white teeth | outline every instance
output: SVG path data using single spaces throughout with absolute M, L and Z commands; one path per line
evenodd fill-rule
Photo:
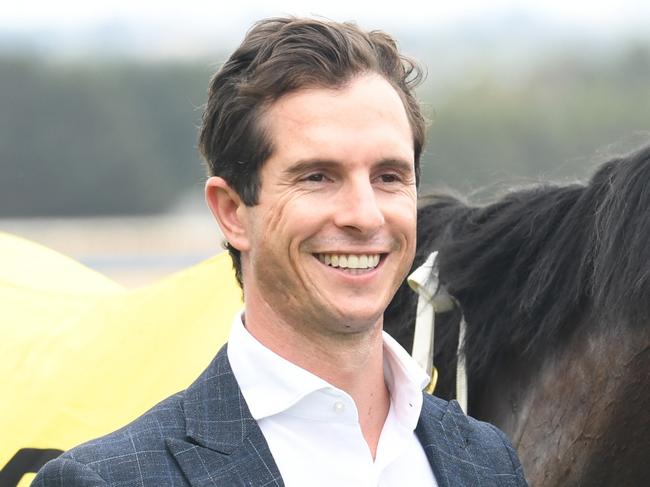
M 360 255 L 356 254 L 317 254 L 317 258 L 323 263 L 330 266 L 354 270 L 363 270 L 375 268 L 379 264 L 380 258 L 380 254 L 364 254 Z

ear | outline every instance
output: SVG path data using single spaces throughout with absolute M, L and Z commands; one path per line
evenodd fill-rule
M 235 248 L 241 251 L 247 251 L 250 246 L 246 224 L 247 208 L 241 200 L 238 194 L 229 185 L 223 178 L 214 176 L 206 180 L 205 191 L 205 200 L 227 241 Z

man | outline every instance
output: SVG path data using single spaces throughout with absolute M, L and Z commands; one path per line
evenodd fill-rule
M 228 346 L 223 348 L 201 377 L 185 391 L 167 399 L 123 429 L 70 451 L 41 470 L 34 485 L 201 485 L 296 486 L 525 485 L 519 461 L 506 438 L 493 427 L 467 418 L 457 406 L 421 393 L 429 379 L 396 342 L 382 332 L 383 312 L 411 266 L 415 248 L 417 184 L 425 124 L 411 90 L 419 78 L 417 68 L 400 56 L 391 37 L 378 32 L 365 33 L 352 24 L 288 18 L 259 21 L 212 81 L 199 144 L 211 175 L 206 184 L 206 200 L 226 238 L 244 295 L 245 310 L 234 322 Z

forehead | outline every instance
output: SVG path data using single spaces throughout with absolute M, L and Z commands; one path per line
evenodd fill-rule
M 354 78 L 340 89 L 314 88 L 304 89 L 285 95 L 271 105 L 264 115 L 262 123 L 271 140 L 273 153 L 269 161 L 280 158 L 286 161 L 308 158 L 326 158 L 339 161 L 367 161 L 376 158 L 392 158 L 413 161 L 413 135 L 402 100 L 392 85 L 379 75 L 369 74 Z

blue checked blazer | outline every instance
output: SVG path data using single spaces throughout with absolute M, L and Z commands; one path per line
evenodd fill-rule
M 112 486 L 120 487 L 209 486 L 229 487 L 242 486 L 256 487 L 285 485 L 260 428 L 251 415 L 232 372 L 224 346 L 203 374 L 186 390 L 164 400 L 132 423 L 108 435 L 78 446 L 46 464 L 39 472 L 32 485 L 37 487 Z M 440 487 L 481 486 L 526 486 L 518 457 L 504 434 L 494 427 L 467 417 L 455 401 L 450 402 L 425 394 L 422 412 L 416 431 Z

